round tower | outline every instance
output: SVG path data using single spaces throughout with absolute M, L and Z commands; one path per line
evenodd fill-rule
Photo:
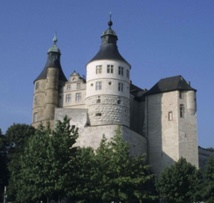
M 55 109 L 58 105 L 59 93 L 59 87 L 67 80 L 62 70 L 60 62 L 60 57 L 61 53 L 59 48 L 56 46 L 57 40 L 56 36 L 54 36 L 53 43 L 54 43 L 52 47 L 48 50 L 48 55 L 46 64 L 43 70 L 34 82 L 34 90 L 33 113 L 33 120 L 32 124 L 35 128 L 36 127 L 41 123 L 46 126 L 48 122 L 49 124 L 50 122 L 50 127 L 53 127 Z
M 112 29 L 112 24 L 111 17 L 108 23 L 108 30 L 104 31 L 101 37 L 101 44 L 100 49 L 98 52 L 90 61 L 86 66 L 86 79 L 87 83 L 86 88 L 86 104 L 88 108 L 88 113 L 89 117 L 90 125 L 94 126 L 99 125 L 106 125 L 119 124 L 124 125 L 129 127 L 130 123 L 130 72 L 131 66 L 120 54 L 117 47 L 117 41 L 118 39 L 116 33 Z

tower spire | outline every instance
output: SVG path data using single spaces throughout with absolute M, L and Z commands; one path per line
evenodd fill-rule
M 54 33 L 53 42 L 55 46 L 58 40 L 56 32 Z
M 110 27 L 114 24 L 113 23 L 111 19 L 111 17 L 112 15 L 110 11 L 109 16 L 110 14 L 110 19 L 108 23 L 109 27 L 110 30 L 112 28 Z

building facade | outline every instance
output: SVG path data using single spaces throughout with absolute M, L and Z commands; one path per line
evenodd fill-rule
M 53 129 L 56 120 L 61 120 L 66 114 L 70 119 L 71 124 L 79 128 L 79 137 L 77 141 L 77 145 L 82 146 L 98 147 L 103 135 L 108 139 L 114 136 L 116 128 L 120 127 L 122 136 L 129 143 L 132 155 L 137 155 L 146 153 L 150 164 L 154 173 L 159 174 L 162 169 L 176 161 L 181 157 L 185 158 L 191 163 L 198 167 L 197 121 L 196 110 L 196 90 L 181 76 L 175 76 L 162 79 L 155 84 L 151 89 L 146 90 L 136 86 L 131 82 L 130 77 L 131 65 L 120 55 L 117 45 L 118 38 L 112 27 L 111 19 L 108 23 L 108 29 L 101 34 L 101 46 L 97 53 L 86 65 L 86 77 L 81 77 L 78 73 L 74 71 L 67 80 L 63 72 L 60 62 L 60 49 L 56 46 L 57 40 L 55 36 L 53 40 L 54 44 L 48 51 L 47 61 L 45 67 L 34 82 L 33 119 L 32 124 L 35 128 L 41 123 L 45 125 L 49 124 Z

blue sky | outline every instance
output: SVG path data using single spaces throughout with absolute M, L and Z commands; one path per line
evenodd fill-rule
M 214 85 L 214 11 L 214 0 L 208 0 L 132 0 L 110 0 L 106 1 L 98 0 L 61 0 L 31 0 L 22 0 L 16 1 L 9 0 L 0 2 L 0 68 L 1 72 L 0 89 L 0 128 L 5 132 L 8 127 L 14 123 L 31 123 L 31 118 L 33 91 L 33 81 L 45 66 L 47 50 L 52 46 L 53 33 L 57 31 L 58 45 L 62 52 L 61 63 L 67 77 L 75 70 L 85 76 L 85 65 L 98 51 L 100 44 L 100 36 L 107 27 L 110 10 L 112 13 L 113 27 L 119 38 L 118 45 L 121 55 L 132 65 L 131 78 L 135 85 L 149 89 L 162 78 L 178 75 L 182 75 L 186 80 L 191 82 L 192 87 L 197 88 L 198 124 L 198 137 L 199 145 L 203 147 L 214 147 L 214 93 L 213 89 Z

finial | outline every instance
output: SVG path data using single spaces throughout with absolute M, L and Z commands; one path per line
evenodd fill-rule
M 57 42 L 58 41 L 57 36 L 55 31 L 54 36 L 53 40 L 55 46 Z
M 110 15 L 110 19 L 108 23 L 109 27 L 110 30 L 111 28 L 111 27 L 113 24 L 111 18 L 111 12 L 109 13 Z

